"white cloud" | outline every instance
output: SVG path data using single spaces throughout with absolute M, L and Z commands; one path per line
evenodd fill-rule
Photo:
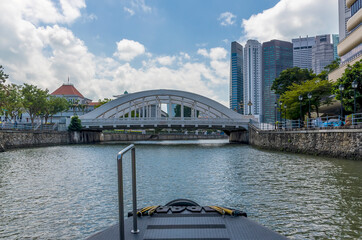
M 232 25 L 235 23 L 236 17 L 235 15 L 230 12 L 223 12 L 225 13 L 221 13 L 218 19 L 219 20 L 221 25 L 223 26 L 227 26 Z
M 197 53 L 202 56 L 210 58 L 212 60 L 216 60 L 225 59 L 227 55 L 227 50 L 225 48 L 217 47 L 215 48 L 211 48 L 209 52 L 205 49 L 198 49 Z
M 248 19 L 243 19 L 242 26 L 244 28 L 245 34 L 240 41 L 243 42 L 248 39 L 256 39 L 262 42 L 277 39 L 291 41 L 291 39 L 300 36 L 312 36 L 329 33 L 334 33 L 338 32 L 338 13 L 337 9 L 338 5 L 336 0 L 280 0 L 275 6 L 260 13 L 252 16 Z
M 123 9 L 132 16 L 135 14 L 135 11 L 129 8 L 125 7 Z
M 122 41 L 117 42 L 117 50 L 114 54 L 114 56 L 118 57 L 118 59 L 126 61 L 130 61 L 134 59 L 136 57 L 145 53 L 145 47 L 141 44 L 138 42 L 132 40 L 124 39 L 120 40 Z
M 173 64 L 176 58 L 174 56 L 170 57 L 172 56 L 165 56 L 161 57 L 158 57 L 157 60 L 159 63 L 159 64 L 167 66 L 169 66 Z

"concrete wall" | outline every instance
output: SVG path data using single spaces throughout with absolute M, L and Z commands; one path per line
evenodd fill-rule
M 137 134 L 104 133 L 100 132 L 83 131 L 81 132 L 66 132 L 44 131 L 24 131 L 2 130 L 0 133 L 0 152 L 9 149 L 27 147 L 46 146 L 68 144 L 89 143 L 93 143 L 107 141 L 136 141 L 159 140 L 181 140 L 204 139 L 216 139 L 225 138 L 228 136 L 206 135 L 178 135 L 174 134 L 166 135 Z
M 261 131 L 250 125 L 249 128 L 249 141 L 251 145 L 265 149 L 275 150 L 299 153 L 304 153 L 309 154 L 351 159 L 362 160 L 362 129 L 331 129 L 315 130 L 293 131 Z
M 227 138 L 227 136 L 211 135 L 196 135 L 174 134 L 169 134 L 165 135 L 163 134 L 159 135 L 155 134 L 133 134 L 113 133 L 103 133 L 103 137 L 104 135 L 103 141 L 137 141 L 158 140 L 186 140 L 207 139 L 220 139 Z
M 238 143 L 249 144 L 249 131 L 233 131 L 235 132 L 230 132 L 229 138 L 229 142 L 232 143 Z

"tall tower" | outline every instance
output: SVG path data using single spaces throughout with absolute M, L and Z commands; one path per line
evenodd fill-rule
M 332 34 L 333 49 L 334 53 L 334 60 L 336 60 L 338 58 L 337 47 L 339 43 L 339 35 L 337 34 Z
M 323 71 L 324 67 L 331 63 L 334 59 L 334 48 L 332 43 L 331 42 L 330 35 L 328 34 L 329 35 L 324 35 L 316 36 L 315 40 L 315 44 L 312 48 L 312 68 L 315 74 L 319 74 Z
M 230 109 L 231 109 L 238 112 L 239 113 L 243 114 L 244 110 L 244 107 L 242 102 L 243 98 L 243 47 L 237 42 L 235 41 L 231 43 L 231 51 L 230 74 Z
M 346 0 L 338 0 L 338 7 L 339 25 L 339 41 L 341 41 L 348 36 L 349 31 L 347 29 L 347 23 L 349 19 L 351 16 L 351 10 L 346 5 Z
M 315 37 L 308 37 L 308 36 L 304 38 L 300 37 L 295 39 L 292 39 L 293 47 L 293 67 L 298 67 L 304 69 L 312 69 L 312 48 L 315 43 Z
M 262 89 L 261 64 L 262 66 L 261 59 L 261 45 L 258 41 L 254 40 L 248 40 L 245 46 L 244 51 L 244 62 L 243 66 L 244 78 L 244 99 L 243 101 L 245 105 L 244 110 L 244 114 L 260 115 L 262 112 Z
M 274 105 L 277 101 L 278 96 L 271 91 L 271 87 L 275 78 L 277 78 L 282 71 L 288 68 L 293 68 L 293 44 L 289 42 L 277 40 L 270 40 L 272 41 L 262 43 L 262 83 L 263 87 L 262 98 L 263 113 L 262 114 L 263 117 L 262 122 L 273 122 L 281 119 L 277 115 L 276 110 Z

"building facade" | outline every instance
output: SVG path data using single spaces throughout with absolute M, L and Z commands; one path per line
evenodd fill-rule
M 244 113 L 244 106 L 242 102 L 243 100 L 243 47 L 237 42 L 235 41 L 231 43 L 231 50 L 230 73 L 230 109 L 242 114 Z
M 298 67 L 304 69 L 312 69 L 312 47 L 314 46 L 315 42 L 315 37 L 308 37 L 308 36 L 304 38 L 301 37 L 293 39 L 292 38 L 293 48 L 293 67 Z
M 351 10 L 347 7 L 346 2 L 346 0 L 338 0 L 338 4 L 339 30 L 339 38 L 341 42 L 345 37 L 349 36 L 348 35 L 347 26 L 347 23 L 349 19 L 351 16 Z
M 261 115 L 262 111 L 262 77 L 261 68 L 262 62 L 261 45 L 258 41 L 254 40 L 248 40 L 245 46 L 244 50 L 243 79 L 244 96 L 243 100 L 244 106 L 244 114 Z M 263 118 L 260 115 L 259 118 Z
M 325 66 L 329 65 L 334 59 L 334 47 L 331 41 L 330 35 L 326 35 L 320 35 L 315 37 L 315 43 L 313 47 L 312 48 L 312 69 L 314 73 L 319 74 L 323 71 Z
M 362 59 L 362 4 L 362 0 L 339 0 L 339 11 L 340 41 L 337 47 L 338 54 L 341 59 L 341 63 L 339 68 L 329 74 L 328 77 L 330 80 L 335 81 L 342 76 L 348 64 L 352 65 L 356 62 Z M 346 22 L 346 18 L 341 18 L 341 14 L 345 10 L 346 7 L 350 12 L 350 16 Z M 344 30 L 342 26 L 346 27 L 347 34 L 344 39 L 341 35 L 345 34 Z
M 273 40 L 268 42 L 264 42 L 262 45 L 262 83 L 263 87 L 262 98 L 263 114 L 262 112 L 263 119 L 260 119 L 264 122 L 275 122 L 276 120 L 280 120 L 280 114 L 278 114 L 275 107 L 275 103 L 277 102 L 278 96 L 272 92 L 271 87 L 273 82 L 275 78 L 277 78 L 282 71 L 288 68 L 293 68 L 293 44 L 289 42 L 277 40 Z

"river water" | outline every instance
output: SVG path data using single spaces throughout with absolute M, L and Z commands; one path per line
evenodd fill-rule
M 203 205 L 221 205 L 240 209 L 248 213 L 249 218 L 292 239 L 362 239 L 362 162 L 259 150 L 246 145 L 232 145 L 223 140 L 201 140 L 199 141 L 142 142 L 136 143 L 138 198 L 138 207 L 162 204 L 177 198 L 189 198 Z M 116 155 L 127 143 L 109 143 L 107 144 L 58 146 L 42 148 L 21 149 L 0 153 L 0 239 L 83 239 L 117 222 L 118 210 L 117 191 Z M 124 163 L 126 212 L 131 210 L 130 156 L 128 154 Z

